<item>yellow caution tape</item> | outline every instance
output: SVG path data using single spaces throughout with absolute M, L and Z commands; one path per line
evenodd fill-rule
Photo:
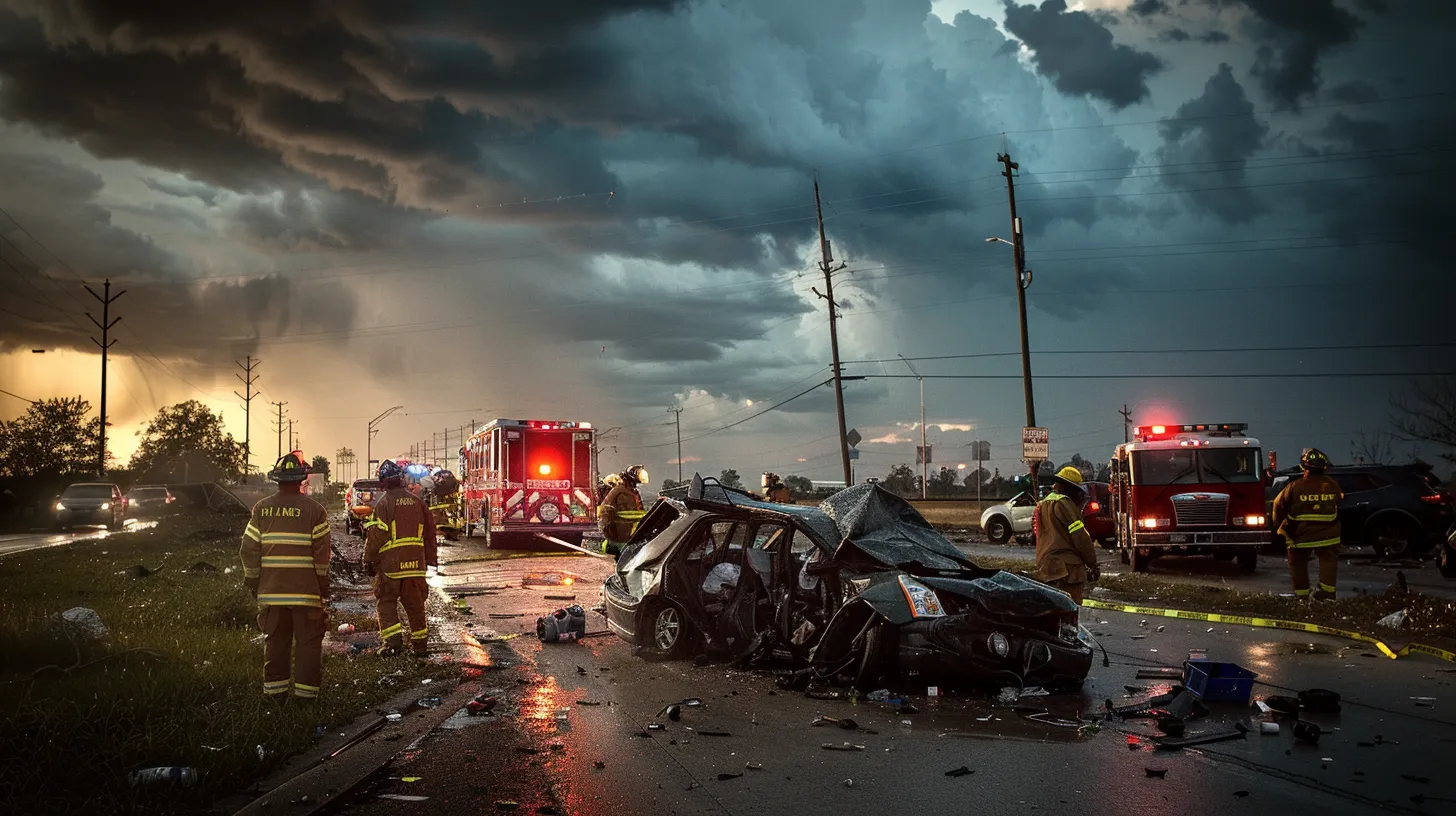
M 1395 651 L 1379 639 L 1360 633 L 1316 624 L 1269 618 L 1199 612 L 1140 606 L 1087 599 L 1081 603 L 1084 607 L 1117 611 L 1126 613 L 1265 628 L 1273 628 L 1326 635 L 1371 644 L 1387 657 L 1394 659 L 1415 653 L 1428 655 L 1450 662 L 1456 662 L 1456 652 L 1416 643 L 1410 643 Z

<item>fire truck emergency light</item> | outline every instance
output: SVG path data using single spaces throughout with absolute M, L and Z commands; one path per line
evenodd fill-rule
M 552 469 L 549 464 L 541 464 L 538 468 L 539 474 L 543 476 L 547 476 L 551 474 Z

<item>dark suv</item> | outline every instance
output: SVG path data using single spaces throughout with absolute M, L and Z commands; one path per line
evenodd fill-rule
M 1339 508 L 1343 541 L 1345 546 L 1369 546 L 1386 557 L 1410 557 L 1424 554 L 1443 538 L 1456 513 L 1456 498 L 1442 486 L 1429 465 L 1419 462 L 1405 465 L 1352 465 L 1331 467 L 1327 472 L 1340 486 L 1344 496 Z M 1271 513 L 1273 500 L 1292 478 L 1299 478 L 1298 468 L 1275 473 L 1266 491 Z

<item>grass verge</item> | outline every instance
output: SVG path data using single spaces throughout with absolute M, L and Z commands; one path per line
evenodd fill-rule
M 0 655 L 0 734 L 0 813 L 202 813 L 217 797 L 240 789 L 314 742 L 318 728 L 343 724 L 424 677 L 446 680 L 456 669 L 367 656 L 342 657 L 325 654 L 324 695 L 312 705 L 262 698 L 262 645 L 250 642 L 257 636 L 255 604 L 243 588 L 240 572 L 222 572 L 236 564 L 240 521 L 227 517 L 182 517 L 164 520 L 157 528 L 13 556 L 0 561 Z M 111 633 L 105 644 L 75 644 L 56 629 L 53 616 L 77 605 L 94 609 Z M 202 772 L 200 785 L 182 790 L 129 787 L 127 773 L 150 766 L 188 766 Z M 155 572 L 137 579 L 128 571 L 137 564 Z M 216 566 L 218 571 L 189 571 L 199 561 Z M 403 677 L 380 681 L 398 669 Z
M 1421 594 L 1350 596 L 1327 602 L 1302 602 L 1272 594 L 1247 592 L 1225 587 L 1178 583 L 1143 574 L 1104 575 L 1096 585 L 1106 590 L 1089 596 L 1094 599 L 1192 611 L 1264 617 L 1313 623 L 1354 631 L 1377 637 L 1395 647 L 1415 639 L 1444 649 L 1456 644 L 1456 601 Z M 975 561 L 980 566 L 1010 571 L 1036 578 L 1031 559 L 996 558 L 976 556 Z M 1377 626 L 1376 621 L 1402 609 L 1407 610 L 1407 625 L 1399 631 Z

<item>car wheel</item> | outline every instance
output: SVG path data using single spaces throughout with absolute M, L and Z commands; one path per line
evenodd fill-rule
M 1009 521 L 1005 517 L 997 515 L 991 518 L 987 523 L 985 532 L 990 541 L 997 544 L 1005 544 L 1010 540 L 1012 531 Z
M 1237 551 L 1236 557 L 1239 568 L 1244 572 L 1253 572 L 1257 569 L 1258 561 L 1258 551 L 1253 547 L 1243 547 Z
M 1367 530 L 1367 539 L 1379 555 L 1390 558 L 1405 558 L 1419 554 L 1420 546 L 1420 527 L 1414 523 L 1402 518 L 1388 518 L 1375 521 Z
M 1151 559 L 1151 554 L 1145 549 L 1132 548 L 1129 553 L 1130 563 L 1132 572 L 1137 573 L 1143 573 L 1148 572 Z
M 652 617 L 651 635 L 653 648 L 664 657 L 676 657 L 681 655 L 689 638 L 688 623 L 680 610 L 671 603 L 663 602 Z
M 864 647 L 855 677 L 854 688 L 866 692 L 879 688 L 881 680 L 890 673 L 890 664 L 893 658 L 896 630 L 890 625 L 882 623 L 871 627 L 866 634 Z

